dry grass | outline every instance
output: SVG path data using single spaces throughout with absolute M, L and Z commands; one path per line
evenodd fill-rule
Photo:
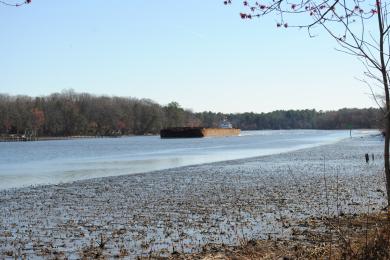
M 203 259 L 207 260 L 228 259 L 234 260 L 235 259 L 390 259 L 390 222 L 386 213 L 378 213 L 369 215 L 365 214 L 352 216 L 344 216 L 335 218 L 312 221 L 308 229 L 304 232 L 298 233 L 290 240 L 257 240 L 259 241 L 251 240 L 246 242 L 239 246 L 209 245 L 204 246 L 202 253 L 192 254 L 177 254 L 170 257 L 172 259 Z M 326 230 L 322 232 L 318 230 L 319 226 L 326 227 Z

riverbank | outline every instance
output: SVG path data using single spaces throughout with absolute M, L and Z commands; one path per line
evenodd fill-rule
M 311 220 L 325 217 L 357 215 L 368 212 L 379 212 L 385 205 L 385 193 L 382 170 L 382 137 L 353 138 L 329 145 L 269 156 L 177 168 L 142 174 L 102 178 L 63 184 L 13 189 L 0 191 L 0 258 L 20 256 L 49 258 L 53 257 L 75 259 L 85 256 L 114 256 L 132 258 L 139 256 L 169 256 L 178 253 L 198 253 L 207 245 L 235 245 L 253 240 L 291 240 L 307 229 Z M 374 160 L 367 164 L 364 160 L 364 153 L 374 154 Z M 320 225 L 319 230 L 327 228 Z
M 40 141 L 46 141 L 67 140 L 73 140 L 84 139 L 103 138 L 114 138 L 127 137 L 131 135 L 127 135 L 107 136 L 35 136 L 31 137 L 31 136 L 27 137 L 22 135 L 10 135 L 8 136 L 1 136 L 0 138 L 0 142 L 19 142 Z

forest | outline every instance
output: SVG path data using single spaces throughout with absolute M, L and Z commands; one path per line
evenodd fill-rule
M 66 90 L 59 93 L 54 93 L 48 96 L 34 97 L 21 95 L 15 96 L 0 93 L 0 132 L 1 136 L 14 135 L 23 135 L 27 133 L 35 133 L 39 136 L 106 136 L 129 135 L 141 135 L 158 134 L 161 128 L 180 126 L 194 126 L 217 127 L 223 119 L 227 119 L 237 128 L 244 130 L 285 129 L 360 129 L 381 128 L 381 118 L 380 110 L 375 108 L 346 108 L 335 111 L 297 110 L 280 110 L 267 113 L 243 113 L 227 114 L 211 112 L 194 112 L 189 109 L 184 109 L 176 102 L 172 102 L 166 105 L 159 104 L 149 99 L 140 99 L 129 97 L 98 96 L 86 93 L 77 93 L 72 90 Z

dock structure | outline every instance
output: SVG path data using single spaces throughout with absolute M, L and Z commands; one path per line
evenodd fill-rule
M 160 130 L 160 137 L 163 138 L 193 138 L 212 137 L 216 137 L 221 136 L 219 137 L 228 136 L 237 136 L 241 133 L 240 129 L 234 128 L 215 128 L 193 127 L 171 127 L 173 128 L 168 128 Z
M 23 134 L 21 133 L 11 133 L 3 134 L 5 133 L 0 134 L 0 142 L 20 142 L 33 141 L 37 141 L 38 139 L 37 130 L 35 129 L 25 129 Z
M 32 141 L 36 141 L 39 139 L 35 136 L 25 136 L 15 135 L 11 135 L 9 136 L 1 136 L 0 138 L 0 142 L 21 142 Z

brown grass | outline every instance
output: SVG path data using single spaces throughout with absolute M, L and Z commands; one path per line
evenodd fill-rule
M 250 240 L 238 246 L 212 245 L 208 245 L 204 246 L 201 253 L 193 254 L 176 254 L 169 257 L 172 259 L 203 259 L 207 260 L 226 259 L 335 259 L 390 259 L 390 214 L 382 213 L 345 216 L 328 219 L 320 219 L 316 221 L 310 221 L 309 228 L 303 232 L 296 232 L 292 238 L 288 240 Z M 317 231 L 319 226 L 326 227 L 326 231 Z

